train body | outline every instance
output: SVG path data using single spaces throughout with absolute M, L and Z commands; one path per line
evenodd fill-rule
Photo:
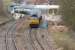
M 57 11 L 59 9 L 59 5 L 29 5 L 31 4 L 28 5 L 24 4 L 26 5 L 20 4 L 11 4 L 13 5 L 9 6 L 9 10 L 11 10 L 9 12 L 14 15 L 12 16 L 16 19 L 18 19 L 22 16 L 23 18 L 23 15 L 30 15 L 30 16 L 34 14 L 37 14 L 39 16 L 44 13 L 47 14 L 49 14 L 49 10 L 53 11 L 52 12 L 51 14 L 55 14 L 54 10 L 55 12 L 55 8 Z M 16 15 L 14 14 L 18 14 L 18 18 Z M 21 16 L 21 14 L 22 14 L 22 15 Z M 15 16 L 16 16 L 16 17 L 15 18 Z

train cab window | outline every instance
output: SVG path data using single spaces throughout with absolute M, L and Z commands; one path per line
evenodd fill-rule
M 57 15 L 58 14 L 58 10 L 56 9 L 49 9 L 49 14 L 53 14 Z
M 54 13 L 57 14 L 57 9 L 54 9 Z
M 50 14 L 52 14 L 52 10 L 50 8 L 49 13 Z

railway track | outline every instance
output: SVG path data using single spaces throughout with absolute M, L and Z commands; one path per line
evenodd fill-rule
M 33 29 L 30 33 L 29 31 L 29 35 L 30 39 L 29 39 L 31 43 L 31 45 L 33 48 L 33 50 L 56 50 L 55 46 L 52 45 L 54 45 L 51 37 L 50 38 L 48 32 L 44 32 L 44 30 L 37 29 Z M 41 32 L 40 33 L 40 31 L 41 31 Z M 47 38 L 47 36 L 48 36 L 48 37 Z M 48 41 L 48 39 L 49 39 L 49 40 Z
M 51 41 L 52 40 L 52 38 L 50 38 L 51 35 L 49 37 L 48 32 L 45 31 L 44 33 L 44 30 L 41 29 L 38 29 L 36 30 L 36 29 L 33 29 L 31 32 L 28 27 L 28 29 L 25 29 L 25 31 L 21 33 L 19 33 L 17 32 L 17 35 L 20 35 L 18 37 L 16 37 L 17 40 L 16 40 L 17 43 L 16 43 L 18 49 L 17 50 L 57 50 L 54 48 L 54 46 L 52 46 L 53 44 L 51 44 L 53 41 Z M 19 23 L 20 24 L 20 22 L 23 22 L 23 20 L 20 20 Z M 14 32 L 12 31 L 12 32 Z M 16 49 L 15 50 L 16 50 Z
M 52 36 L 51 38 L 51 35 L 48 31 L 44 29 L 40 29 L 37 34 L 37 36 L 36 36 L 41 45 L 43 46 L 44 50 L 56 50 L 56 47 L 53 45 L 55 45 L 55 41 L 54 43 Z M 39 36 L 39 37 L 38 38 L 38 36 Z M 42 42 L 41 43 L 41 41 L 42 41 Z
M 41 50 L 45 50 L 44 49 L 42 45 L 37 38 L 37 33 L 38 29 L 33 29 L 33 31 L 32 29 L 30 33 L 29 31 L 30 39 L 34 45 L 35 46 L 33 38 L 34 35 L 35 40 L 38 44 L 39 45 Z M 36 46 L 35 48 L 34 46 L 34 50 L 37 50 Z
M 11 23 L 11 25 L 8 29 L 5 34 L 5 40 L 6 50 L 17 50 L 14 39 L 14 35 L 13 32 L 16 26 L 16 22 L 12 22 L 14 23 Z

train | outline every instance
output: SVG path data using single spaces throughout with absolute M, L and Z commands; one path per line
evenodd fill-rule
M 20 17 L 24 17 L 26 15 L 30 15 L 30 16 L 34 14 L 37 14 L 39 16 L 44 13 L 47 14 L 49 14 L 49 12 L 47 11 L 52 10 L 52 14 L 55 14 L 54 10 L 55 12 L 55 8 L 57 11 L 59 9 L 59 5 L 33 5 L 29 4 L 29 5 L 24 4 L 26 5 L 22 4 L 11 4 L 8 8 L 10 9 L 8 9 L 10 13 L 13 17 L 15 19 L 19 19 Z

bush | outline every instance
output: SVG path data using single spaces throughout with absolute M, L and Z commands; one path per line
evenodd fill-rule
M 60 6 L 60 13 L 61 13 L 63 17 L 62 17 L 65 22 L 66 25 L 69 26 L 74 30 L 75 30 L 75 0 L 60 0 L 60 4 L 59 2 Z

